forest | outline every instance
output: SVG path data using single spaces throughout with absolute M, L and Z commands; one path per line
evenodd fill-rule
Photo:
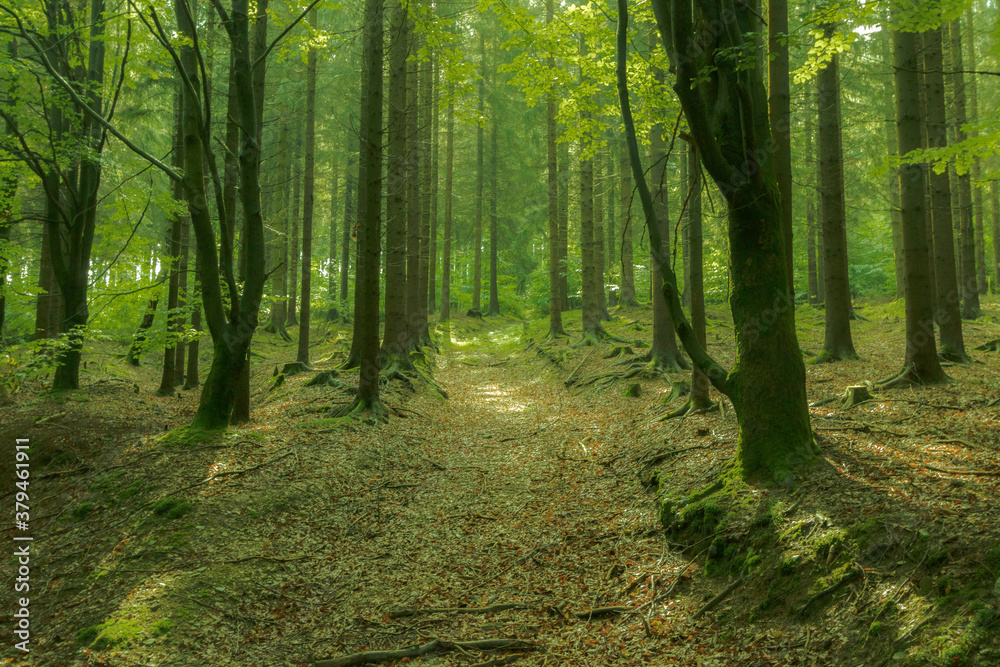
M 612 0 L 362 0 L 0 0 L 0 493 L 10 516 L 0 606 L 12 621 L 0 658 L 14 665 L 384 665 L 983 666 L 1000 664 L 1000 437 L 1000 4 L 995 0 Z

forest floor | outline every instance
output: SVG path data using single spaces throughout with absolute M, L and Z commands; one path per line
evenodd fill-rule
M 573 338 L 545 343 L 546 321 L 458 318 L 435 331 L 440 350 L 429 362 L 438 389 L 419 381 L 414 393 L 394 381 L 382 392 L 391 420 L 379 425 L 330 419 L 328 409 L 351 399 L 343 389 L 303 386 L 314 374 L 293 375 L 276 384 L 271 370 L 294 357 L 295 347 L 263 334 L 256 339 L 251 422 L 209 442 L 180 447 L 162 435 L 192 418 L 198 392 L 160 398 L 154 358 L 138 369 L 122 365 L 115 348 L 90 353 L 81 391 L 53 396 L 27 385 L 1 413 L 3 496 L 13 512 L 13 438 L 31 438 L 31 653 L 23 655 L 6 640 L 0 659 L 16 665 L 303 665 L 364 652 L 429 646 L 428 653 L 382 664 L 466 665 L 1000 665 L 996 626 L 1000 586 L 999 465 L 996 413 L 1000 390 L 1000 354 L 975 352 L 976 364 L 947 367 L 954 383 L 929 389 L 876 392 L 874 400 L 846 409 L 833 402 L 810 410 L 823 457 L 790 488 L 747 488 L 739 508 L 695 502 L 705 535 L 681 539 L 661 526 L 659 499 L 680 499 L 718 477 L 733 454 L 737 431 L 732 409 L 661 422 L 672 379 L 646 370 L 627 380 L 608 375 L 623 370 L 607 348 L 570 348 L 579 336 L 579 312 L 565 314 Z M 858 309 L 868 320 L 853 323 L 859 361 L 807 366 L 809 401 L 840 395 L 848 385 L 885 379 L 899 370 L 903 356 L 902 304 L 888 303 Z M 350 344 L 348 327 L 325 327 L 315 338 L 316 369 L 335 368 Z M 608 330 L 634 342 L 652 335 L 648 308 L 621 311 Z M 731 323 L 719 306 L 710 309 L 709 349 L 727 364 L 732 362 Z M 988 301 L 984 318 L 965 326 L 969 349 L 1000 335 L 1000 302 Z M 802 348 L 816 352 L 822 345 L 822 314 L 802 305 L 797 312 Z M 11 546 L 4 559 L 4 615 L 13 611 Z M 640 384 L 639 397 L 623 395 L 630 383 Z M 340 380 L 356 384 L 357 375 L 341 371 Z

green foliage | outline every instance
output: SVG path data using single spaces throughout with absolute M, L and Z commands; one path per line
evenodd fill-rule
M 152 510 L 155 515 L 165 518 L 169 520 L 180 518 L 189 512 L 193 507 L 191 503 L 185 500 L 181 499 L 167 497 L 160 500 L 153 504 Z

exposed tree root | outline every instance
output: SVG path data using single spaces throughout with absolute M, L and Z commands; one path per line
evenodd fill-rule
M 928 382 L 921 378 L 916 372 L 915 366 L 911 365 L 905 368 L 898 374 L 880 382 L 876 383 L 875 388 L 880 390 L 897 388 L 901 387 L 922 386 L 930 384 L 943 384 L 951 381 L 946 374 L 944 380 L 939 382 Z
M 962 351 L 958 351 L 948 346 L 942 346 L 938 353 L 938 356 L 941 361 L 964 364 L 969 364 L 974 362 L 971 356 Z
M 706 613 L 710 611 L 716 607 L 745 582 L 745 579 L 741 577 L 732 583 L 724 590 L 707 603 L 694 615 L 693 620 L 696 620 Z
M 315 667 L 351 667 L 359 665 L 394 661 L 421 657 L 430 653 L 447 651 L 455 649 L 462 650 L 469 649 L 483 651 L 505 649 L 529 649 L 534 648 L 534 644 L 516 639 L 493 639 L 459 642 L 448 642 L 437 638 L 426 644 L 411 648 L 386 651 L 369 651 L 331 659 L 321 660 L 315 663 Z
M 976 350 L 981 351 L 1000 352 L 1000 337 L 989 341 L 975 348 Z
M 593 351 L 591 349 L 577 365 L 570 374 L 564 381 L 564 385 L 567 387 L 571 386 L 575 381 L 575 376 L 580 368 L 589 358 Z
M 318 374 L 305 384 L 306 387 L 321 386 L 330 386 L 336 389 L 354 389 L 338 379 L 338 372 L 334 370 L 329 371 L 324 371 Z
M 700 401 L 696 401 L 690 397 L 683 405 L 670 412 L 659 417 L 658 421 L 665 421 L 676 418 L 685 417 L 697 414 L 704 414 L 720 410 L 720 404 L 710 400 L 708 405 L 702 405 Z
M 627 346 L 616 346 L 603 357 L 605 359 L 622 357 L 626 355 L 633 355 L 635 354 L 631 347 Z
M 283 365 L 279 372 L 276 366 L 273 376 L 276 376 L 280 374 L 282 375 L 289 376 L 310 371 L 313 370 L 308 364 L 296 361 L 297 362 L 290 362 Z
M 272 317 L 264 328 L 265 333 L 271 333 L 277 335 L 283 342 L 291 342 L 292 339 L 285 327 L 284 323 L 276 323 Z
M 340 408 L 340 409 L 333 413 L 333 417 L 345 417 L 373 424 L 383 423 L 388 421 L 388 412 L 383 404 L 379 401 L 373 401 L 357 397 L 353 402 Z M 364 664 L 362 663 L 349 663 L 352 664 Z

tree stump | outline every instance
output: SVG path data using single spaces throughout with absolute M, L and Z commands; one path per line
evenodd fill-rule
M 476 309 L 470 309 L 466 312 L 467 317 L 471 317 L 476 318 L 481 320 L 484 318 L 483 314 L 480 310 Z
M 848 386 L 843 395 L 843 408 L 846 409 L 853 407 L 855 405 L 874 399 L 874 396 L 870 393 L 869 388 L 865 385 Z
M 641 394 L 641 385 L 637 383 L 632 383 L 627 386 L 623 393 L 624 396 L 629 397 L 639 397 Z

